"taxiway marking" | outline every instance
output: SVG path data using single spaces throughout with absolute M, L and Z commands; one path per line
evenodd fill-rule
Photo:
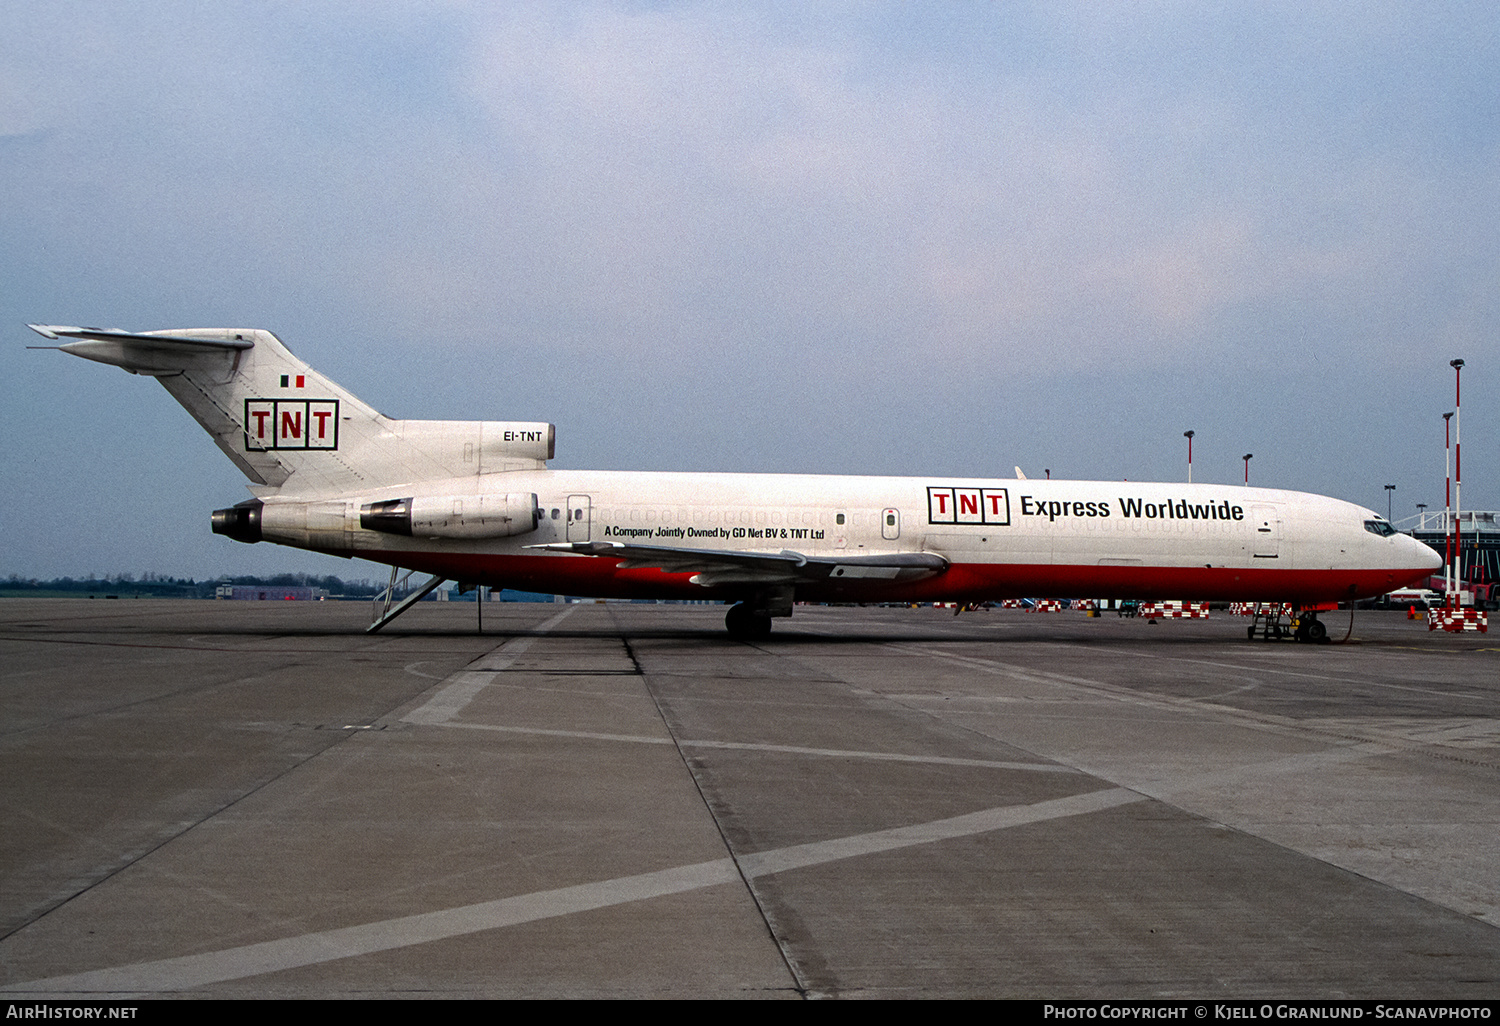
M 972 759 L 858 750 L 831 749 L 749 742 L 687 739 L 675 740 L 669 737 L 616 734 L 597 732 L 458 722 L 441 722 L 433 725 L 454 728 L 517 734 L 550 736 L 640 744 L 675 745 L 679 747 L 771 752 L 822 757 L 1042 772 L 1069 773 L 1080 772 L 1072 767 L 1051 763 Z
M 183 991 L 216 983 L 327 962 L 658 897 L 697 890 L 855 857 L 1101 811 L 1146 800 L 1144 795 L 1122 788 L 1110 788 L 1027 805 L 1004 806 L 944 819 L 739 856 L 723 858 L 656 871 L 220 950 L 7 985 L 0 991 L 32 993 L 148 994 Z
M 541 634 L 546 634 L 578 607 L 570 605 L 561 612 L 545 621 L 535 629 L 532 635 L 511 639 L 471 662 L 468 666 L 485 665 L 484 671 L 465 669 L 447 678 L 436 694 L 424 704 L 403 717 L 403 721 L 418 724 L 444 724 L 460 712 L 514 660 L 532 646 Z

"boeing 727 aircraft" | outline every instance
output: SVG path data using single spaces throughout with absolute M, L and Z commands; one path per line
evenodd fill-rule
M 725 625 L 735 637 L 765 636 L 774 617 L 791 616 L 794 601 L 976 601 L 1036 595 L 1289 602 L 1306 608 L 1381 594 L 1426 577 L 1439 568 L 1441 556 L 1368 509 L 1331 498 L 1290 491 L 1215 485 L 976 479 L 609 472 L 550 470 L 556 432 L 550 423 L 417 421 L 388 419 L 292 355 L 276 336 L 265 330 L 205 329 L 136 332 L 30 324 L 67 353 L 157 378 L 250 480 L 253 499 L 212 513 L 212 531 L 243 542 L 265 541 L 425 572 L 433 576 L 407 603 L 446 580 L 576 596 L 719 599 L 732 604 Z M 371 626 L 375 630 L 406 608 L 403 603 Z

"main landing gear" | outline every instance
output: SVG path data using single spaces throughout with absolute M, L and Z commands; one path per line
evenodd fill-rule
M 756 640 L 768 637 L 771 632 L 771 615 L 769 610 L 753 607 L 743 601 L 731 607 L 725 616 L 725 626 L 729 634 L 737 640 Z
M 725 626 L 731 637 L 737 640 L 757 640 L 767 638 L 771 631 L 771 619 L 777 617 L 790 617 L 793 611 L 794 591 L 792 585 L 772 585 L 746 594 L 744 599 L 732 605 L 725 617 Z

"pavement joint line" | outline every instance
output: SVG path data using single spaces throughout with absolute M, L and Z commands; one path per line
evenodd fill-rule
M 535 735 L 658 745 L 678 745 L 685 748 L 755 751 L 863 760 L 1071 774 L 1080 772 L 1072 767 L 1051 763 L 990 760 L 853 750 L 829 749 L 764 743 L 685 739 L 674 742 L 672 738 L 584 731 L 456 722 L 447 721 L 432 725 L 456 728 L 528 735 Z
M 725 884 L 767 875 L 872 854 L 1102 811 L 1149 799 L 1144 795 L 1122 788 L 1109 788 L 1026 805 L 1004 806 L 939 820 L 738 856 L 739 866 L 729 857 L 623 877 L 208 952 L 5 985 L 0 992 L 43 994 L 75 993 L 127 995 L 173 992 L 323 963 Z
M 1185 710 L 1204 711 L 1205 705 L 1199 701 L 1186 703 L 1157 695 L 1144 695 L 1100 681 L 1033 669 L 1029 667 L 988 659 L 938 651 L 915 645 L 909 646 L 892 644 L 885 647 L 909 654 L 974 667 L 990 673 L 1004 674 L 1026 683 L 1075 689 L 1093 697 L 1151 708 L 1181 712 Z
M 444 724 L 465 708 L 495 677 L 535 643 L 538 639 L 575 611 L 577 607 L 571 605 L 538 626 L 527 636 L 509 639 L 494 649 L 471 661 L 465 668 L 450 676 L 437 686 L 439 690 L 427 702 L 403 717 L 403 721 L 418 724 Z M 477 665 L 485 666 L 484 671 L 472 670 Z
M 574 738 L 581 739 L 670 746 L 675 744 L 670 737 L 658 737 L 572 730 L 524 727 L 476 723 L 456 722 L 449 721 L 430 724 L 444 727 L 514 734 Z
M 1257 713 L 1220 702 L 1227 694 L 1191 699 L 1160 695 L 1143 695 L 1103 682 L 1041 671 L 988 659 L 929 650 L 916 645 L 906 646 L 891 644 L 887 648 L 976 667 L 991 673 L 1004 673 L 1026 682 L 1071 687 L 1111 700 L 1145 707 L 1233 720 L 1242 726 L 1275 731 L 1305 739 L 1310 735 L 1344 742 L 1367 743 L 1386 746 L 1385 754 L 1401 751 L 1419 751 L 1441 758 L 1456 758 L 1444 750 L 1450 746 L 1437 739 L 1395 738 L 1382 731 L 1361 729 L 1358 725 L 1348 724 L 1336 730 L 1315 720 L 1297 720 L 1269 713 Z M 1130 652 L 1121 650 L 1121 654 L 1171 661 L 1179 661 L 1228 669 L 1257 671 L 1261 668 L 1236 664 Z M 1266 672 L 1306 678 L 1359 684 L 1344 678 L 1267 668 Z M 1379 685 L 1400 690 L 1468 699 L 1474 696 L 1394 685 Z M 919 706 L 925 695 L 889 695 L 894 700 L 905 700 Z M 1491 765 L 1485 761 L 1459 759 L 1477 765 Z
M 1325 754 L 1338 761 L 1386 755 L 1416 747 L 1430 750 L 1432 743 L 1402 743 L 1347 730 L 1335 732 L 1306 721 L 1297 721 L 1270 714 L 1259 714 L 1206 699 L 1184 699 L 1158 695 L 1145 696 L 1102 682 L 1033 670 L 992 660 L 930 651 L 912 646 L 905 651 L 974 666 L 992 673 L 1004 673 L 1032 683 L 1041 683 L 1074 688 L 1138 706 L 1231 720 L 1243 727 L 1272 731 L 1307 740 L 1310 736 L 1333 740 L 1333 746 L 1311 755 L 1315 759 Z M 1167 781 L 1154 781 L 1142 792 L 1161 799 L 1196 785 L 1197 777 L 1192 783 L 1171 786 Z M 1288 760 L 1275 760 L 1270 763 L 1224 772 L 1234 774 L 1233 779 L 1265 772 L 1274 773 L 1283 771 L 1273 768 Z M 1079 771 L 1111 780 L 1111 774 L 1081 765 Z M 924 696 L 907 696 L 908 702 L 919 709 Z M 1124 786 L 1134 786 L 1135 782 L 1113 781 Z M 889 645 L 899 650 L 904 646 Z
M 1388 755 L 1396 751 L 1392 747 L 1374 742 L 1363 742 L 1351 746 L 1330 748 L 1206 772 L 1176 774 L 1138 782 L 1140 792 L 1163 801 L 1172 801 L 1207 788 L 1240 785 L 1268 777 L 1325 769 L 1340 764 Z M 1098 775 L 1105 779 L 1121 774 L 1113 772 Z M 1133 782 L 1127 786 L 1134 788 L 1138 785 Z
M 1252 664 L 1232 663 L 1139 651 L 1104 646 L 1093 650 L 1156 660 L 1177 661 L 1191 664 L 1238 670 L 1244 672 L 1273 674 L 1359 686 L 1377 687 L 1443 697 L 1464 699 L 1473 698 L 1471 694 L 1440 691 L 1434 689 L 1376 681 L 1371 681 L 1329 674 L 1321 674 Z M 1057 642 L 1060 647 L 1076 648 L 1080 646 Z
M 1039 683 L 1055 686 L 1060 684 L 1084 688 L 1095 688 L 1108 687 L 1103 682 L 1040 670 L 986 658 L 936 650 L 917 644 L 893 644 L 884 646 L 906 654 L 938 659 L 962 665 L 972 666 L 993 672 L 999 671 L 1033 683 Z
M 694 740 L 685 739 L 678 743 L 684 747 L 758 751 L 840 758 L 1010 770 L 1065 773 L 1069 774 L 1079 772 L 1072 767 L 1051 763 L 990 760 L 852 750 L 828 749 L 759 743 Z
M 1061 687 L 1069 687 L 1106 699 L 1144 707 L 1175 712 L 1228 718 L 1263 729 L 1289 730 L 1300 735 L 1310 731 L 1305 723 L 1272 714 L 1259 714 L 1217 702 L 1226 695 L 1192 699 L 1154 694 L 1142 694 L 1125 687 L 1091 679 L 1068 676 L 983 658 L 931 651 L 913 646 L 905 649 L 909 653 L 973 666 L 987 672 L 1007 674 L 1025 682 Z M 1233 664 L 1211 664 L 1241 670 L 1247 668 Z

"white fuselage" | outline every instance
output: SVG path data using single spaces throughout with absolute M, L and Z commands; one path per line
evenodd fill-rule
M 1430 548 L 1403 535 L 1374 533 L 1367 522 L 1385 523 L 1374 512 L 1339 500 L 1290 491 L 1200 484 L 567 471 L 516 471 L 414 484 L 308 503 L 266 498 L 264 539 L 373 559 L 469 581 L 578 595 L 713 598 L 685 574 L 616 566 L 621 560 L 538 550 L 548 543 L 604 541 L 711 551 L 766 552 L 837 558 L 928 552 L 948 559 L 949 569 L 929 579 L 902 584 L 798 586 L 799 599 L 964 600 L 1041 595 L 1327 602 L 1382 593 L 1430 573 L 1441 560 Z M 358 512 L 366 504 L 400 496 L 478 495 L 484 489 L 535 493 L 539 514 L 534 531 L 484 540 L 397 536 L 359 529 Z M 324 511 L 309 521 L 309 507 Z M 726 588 L 727 598 L 747 589 Z

